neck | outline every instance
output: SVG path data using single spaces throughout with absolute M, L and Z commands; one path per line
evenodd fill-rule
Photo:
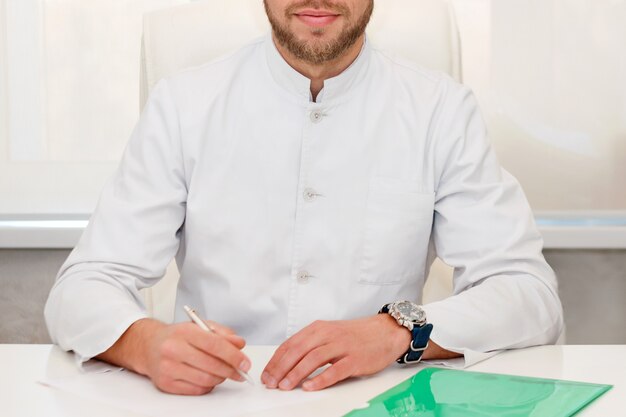
M 365 41 L 365 35 L 363 34 L 357 40 L 345 53 L 336 59 L 319 64 L 314 64 L 297 58 L 292 54 L 277 41 L 274 35 L 271 35 L 278 51 L 286 62 L 299 73 L 310 79 L 310 89 L 313 101 L 316 101 L 317 96 L 324 86 L 324 80 L 337 76 L 345 70 L 352 64 L 359 54 Z

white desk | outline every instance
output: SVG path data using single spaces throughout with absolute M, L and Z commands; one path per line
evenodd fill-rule
M 45 377 L 61 377 L 76 374 L 77 370 L 68 355 L 49 345 L 0 345 L 0 415 L 10 417 L 36 416 L 59 417 L 99 417 L 103 416 L 136 417 L 140 416 L 105 404 L 80 398 L 71 394 L 43 386 L 35 382 Z M 506 352 L 470 368 L 475 371 L 511 374 L 611 384 L 615 387 L 580 413 L 580 417 L 626 416 L 626 345 L 609 346 L 549 346 Z M 345 382 L 328 390 L 329 395 L 322 400 L 301 406 L 291 406 L 255 414 L 255 416 L 274 417 L 340 416 L 417 372 L 421 367 L 405 368 L 394 365 L 376 376 Z M 246 352 L 251 358 L 254 365 L 262 368 L 273 352 L 273 347 L 246 347 Z M 219 411 L 212 415 L 219 416 Z

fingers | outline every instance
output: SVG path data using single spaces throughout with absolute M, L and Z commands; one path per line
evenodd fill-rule
M 390 346 L 391 335 L 398 334 L 398 325 L 379 315 L 360 319 L 341 321 L 317 321 L 303 329 L 280 346 L 266 366 L 261 378 L 266 387 L 288 390 L 295 388 L 318 368 L 329 363 L 333 364 L 317 376 L 304 383 L 303 388 L 309 390 L 316 390 L 325 388 L 351 376 L 369 375 L 380 371 L 395 361 L 398 355 Z M 406 336 L 403 329 L 401 336 Z
M 339 352 L 336 345 L 328 344 L 314 349 L 307 353 L 287 374 L 279 383 L 278 386 L 281 390 L 291 390 L 300 384 L 300 382 L 310 375 L 316 370 L 322 366 L 335 361 L 336 357 Z
M 194 347 L 204 353 L 218 359 L 234 369 L 239 369 L 247 373 L 251 367 L 251 362 L 247 356 L 231 343 L 227 337 L 216 334 L 204 332 L 199 329 L 193 329 L 196 330 L 189 335 L 189 343 Z
M 198 395 L 207 393 L 228 378 L 238 381 L 243 381 L 242 377 L 237 373 L 236 369 L 250 370 L 251 361 L 239 349 L 246 343 L 238 336 L 230 333 L 223 335 L 204 331 L 191 322 L 162 327 L 152 340 L 155 345 L 147 351 L 155 353 L 150 355 L 147 373 L 158 388 L 165 392 L 188 395 Z
M 325 345 L 329 337 L 332 336 L 331 326 L 328 322 L 317 321 L 302 330 L 283 343 L 276 351 L 266 366 L 262 374 L 261 379 L 267 388 L 277 388 L 279 384 L 292 369 L 310 352 L 316 348 Z M 286 382 L 285 384 L 294 387 L 293 383 Z
M 155 385 L 158 389 L 162 391 L 170 394 L 183 395 L 192 395 L 197 396 L 206 394 L 212 391 L 214 387 L 201 387 L 184 381 L 172 380 L 165 384 L 161 386 L 155 383 Z
M 326 369 L 321 373 L 315 377 L 309 380 L 304 382 L 302 388 L 306 391 L 314 391 L 324 389 L 352 376 L 353 375 L 351 360 L 348 357 L 341 359 Z
M 243 381 L 243 379 L 231 366 L 220 360 L 201 351 L 193 346 L 187 344 L 182 347 L 181 357 L 183 358 L 182 362 L 205 373 L 214 375 L 226 379 L 226 378 L 238 381 Z
M 169 362 L 163 363 L 164 378 L 163 376 L 164 381 L 159 381 L 166 384 L 170 381 L 180 381 L 188 383 L 204 389 L 210 389 L 224 382 L 224 378 L 208 373 L 202 371 L 185 363 L 175 362 Z

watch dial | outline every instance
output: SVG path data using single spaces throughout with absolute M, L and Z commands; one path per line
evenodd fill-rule
M 397 308 L 399 312 L 409 320 L 413 322 L 420 322 L 425 320 L 425 313 L 420 307 L 413 303 L 404 301 L 404 302 L 398 303 Z

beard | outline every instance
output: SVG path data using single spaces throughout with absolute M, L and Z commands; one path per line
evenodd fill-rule
M 298 39 L 285 23 L 284 26 L 272 13 L 264 0 L 265 9 L 276 40 L 293 55 L 298 59 L 314 65 L 319 65 L 336 59 L 344 54 L 364 33 L 373 11 L 373 0 L 371 0 L 363 14 L 350 26 L 344 27 L 335 39 L 307 41 Z M 334 4 L 327 0 L 304 0 L 287 7 L 284 17 L 286 22 L 293 18 L 293 13 L 300 8 L 322 8 L 341 14 L 349 23 L 351 16 L 351 10 L 340 4 Z M 310 31 L 317 38 L 321 38 L 325 32 L 326 28 L 315 28 Z

